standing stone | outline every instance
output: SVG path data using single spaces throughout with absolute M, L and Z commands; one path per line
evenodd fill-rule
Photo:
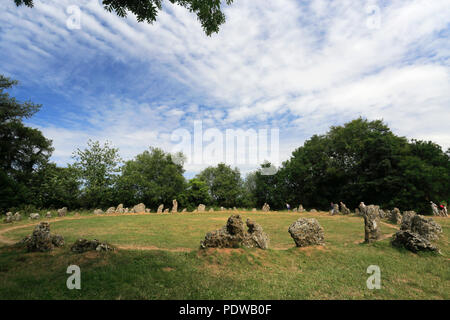
M 361 210 L 363 215 L 365 227 L 365 242 L 368 243 L 376 241 L 380 238 L 380 226 L 379 207 L 372 205 L 367 206 L 362 206 L 363 210 Z
M 197 213 L 198 211 L 198 209 L 194 209 L 193 213 Z
M 157 211 L 158 215 L 159 214 L 163 212 L 164 206 L 162 203 L 158 208 Z
M 235 207 L 233 207 L 233 211 L 237 211 L 239 210 Z
M 431 218 L 427 218 L 421 215 L 416 214 L 412 217 L 410 229 L 413 232 L 418 234 L 426 239 L 430 241 L 438 240 L 439 236 L 442 232 L 442 227 Z
M 123 204 L 119 204 L 115 210 L 115 213 L 119 214 L 123 214 L 124 212 L 124 208 Z
M 12 223 L 14 220 L 12 212 L 8 212 L 7 211 L 6 216 L 4 220 L 4 223 Z
M 319 212 L 315 209 L 311 209 L 310 212 L 312 213 L 316 213 Z
M 292 224 L 291 224 L 288 230 L 295 243 L 297 247 L 303 247 L 313 245 L 322 245 L 324 242 L 324 234 L 323 229 L 315 218 L 300 218 Z
M 163 212 L 164 214 L 168 214 L 169 212 L 169 208 L 166 208 Z
M 292 212 L 297 212 L 297 208 L 296 207 L 292 209 Z
M 413 252 L 424 251 L 430 251 L 435 252 L 440 250 L 426 239 L 415 233 L 409 230 L 400 230 L 393 235 L 391 242 L 392 246 L 399 247 L 403 247 Z
M 13 217 L 13 220 L 16 221 L 21 221 L 22 219 L 22 217 L 20 213 L 18 212 L 16 212 Z
M 115 213 L 116 209 L 115 207 L 111 207 L 107 209 L 106 214 L 111 214 Z
M 223 207 L 220 208 L 221 211 L 225 211 L 225 208 Z
M 100 242 L 100 241 L 96 239 L 92 240 L 82 239 L 78 239 L 71 247 L 71 251 L 77 253 L 83 253 L 89 251 L 114 251 L 115 249 L 114 247 L 104 242 Z
M 270 211 L 270 207 L 269 204 L 265 203 L 264 204 L 262 208 L 263 213 L 264 212 L 268 212 Z
M 330 210 L 330 214 L 333 215 L 335 215 L 339 214 L 339 205 L 337 204 L 333 204 L 333 208 Z
M 132 210 L 132 212 L 137 213 L 145 213 L 145 208 L 146 210 L 145 204 L 141 203 L 138 203 L 140 204 L 134 206 Z
M 269 244 L 269 238 L 263 231 L 262 227 L 258 224 L 250 220 L 247 220 L 248 231 L 245 231 L 243 222 L 240 215 L 231 215 L 227 221 L 226 226 L 221 229 L 210 232 L 207 233 L 204 240 L 200 244 L 200 248 L 238 248 L 240 245 L 248 248 L 253 248 L 255 247 L 263 249 L 267 249 Z
M 182 211 L 182 213 L 188 212 L 187 211 L 187 209 L 185 207 Z
M 299 213 L 303 213 L 305 210 L 302 205 L 301 203 L 298 207 L 298 211 Z
M 447 206 L 445 205 L 443 205 L 443 207 L 440 211 L 440 215 L 444 217 L 448 217 L 448 215 Z
M 54 246 L 59 247 L 64 245 L 64 237 L 57 235 L 50 235 L 50 226 L 48 222 L 42 222 L 36 226 L 31 236 L 27 236 L 26 238 L 21 241 L 21 243 L 26 245 L 28 252 L 34 252 L 38 251 L 41 252 L 47 252 L 53 250 Z
M 63 217 L 67 215 L 68 210 L 67 207 L 63 207 L 63 208 L 57 210 L 58 215 L 59 217 Z
M 390 218 L 390 222 L 394 223 L 395 224 L 400 224 L 402 221 L 402 216 L 399 209 L 398 208 L 394 208 L 391 212 Z
M 95 209 L 93 213 L 96 215 L 100 215 L 104 213 L 101 209 Z
M 124 212 L 125 214 L 129 213 L 129 208 L 124 208 Z
M 172 202 L 173 204 L 172 209 L 172 213 L 177 213 L 178 208 L 178 204 L 176 199 L 175 198 Z
M 360 217 L 361 213 L 359 208 L 355 208 L 355 213 L 358 217 L 359 215 Z
M 150 213 L 151 211 L 151 209 L 146 208 L 145 211 L 145 213 Z
M 340 202 L 340 205 L 341 211 L 343 215 L 347 215 L 350 214 L 350 211 L 343 202 Z
M 215 209 L 211 208 L 210 207 L 209 212 L 214 212 L 214 210 Z
M 256 212 L 258 210 L 256 208 L 252 208 L 252 212 Z
M 204 204 L 200 204 L 198 207 L 198 212 L 205 212 L 206 210 L 206 206 Z
M 47 212 L 45 217 L 47 218 L 51 218 L 52 217 L 52 213 L 51 212 Z
M 36 220 L 40 218 L 40 217 L 39 213 L 32 213 L 29 215 L 29 219 L 34 220 Z

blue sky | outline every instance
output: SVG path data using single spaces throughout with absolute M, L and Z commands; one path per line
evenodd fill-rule
M 384 119 L 397 134 L 419 139 L 434 140 L 446 149 L 450 147 L 450 7 L 447 0 L 349 1 L 314 0 L 310 1 L 281 0 L 271 1 L 239 0 L 224 9 L 227 21 L 218 34 L 206 37 L 194 14 L 167 1 L 155 24 L 138 23 L 131 14 L 125 20 L 105 11 L 98 0 L 35 0 L 35 8 L 15 7 L 12 0 L 3 0 L 0 5 L 0 72 L 21 82 L 12 92 L 17 98 L 43 104 L 42 110 L 27 122 L 53 140 L 55 150 L 52 160 L 61 165 L 71 161 L 70 156 L 74 149 L 85 146 L 88 139 L 107 141 L 120 148 L 123 158 L 130 159 L 150 146 L 156 146 L 170 152 L 173 147 L 170 134 L 181 127 L 193 131 L 193 121 L 202 119 L 204 128 L 239 129 L 280 128 L 279 159 L 286 160 L 292 151 L 313 134 L 325 133 L 330 125 L 340 125 L 361 115 L 370 119 Z M 77 5 L 81 13 L 81 29 L 70 30 L 65 24 L 70 17 L 66 10 L 71 5 Z M 191 176 L 209 163 L 200 166 L 186 165 L 187 175 Z M 255 166 L 238 165 L 244 173 Z

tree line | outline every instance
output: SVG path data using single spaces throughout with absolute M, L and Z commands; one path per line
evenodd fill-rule
M 38 130 L 24 125 L 23 120 L 32 117 L 42 106 L 29 102 L 19 102 L 6 91 L 16 85 L 16 81 L 0 75 L 0 212 L 46 208 L 59 208 L 67 205 L 70 209 L 87 208 L 107 208 L 121 203 L 129 207 L 141 202 L 152 209 L 162 204 L 170 206 L 173 199 L 177 199 L 180 206 L 192 210 L 200 204 L 217 207 L 261 207 L 266 201 L 274 209 L 284 209 L 287 202 L 293 207 L 302 204 L 305 208 L 328 209 L 331 202 L 343 201 L 350 208 L 355 208 L 362 201 L 376 204 L 388 209 L 397 207 L 403 210 L 413 210 L 423 213 L 430 213 L 429 202 L 446 203 L 450 200 L 450 149 L 444 152 L 440 146 L 430 141 L 409 140 L 394 134 L 382 120 L 370 121 L 360 117 L 341 126 L 333 126 L 326 134 L 313 136 L 293 152 L 290 159 L 282 163 L 274 175 L 264 175 L 262 168 L 271 167 L 271 163 L 263 163 L 259 169 L 243 177 L 238 169 L 222 163 L 205 169 L 188 181 L 184 176 L 183 155 L 167 153 L 158 148 L 149 148 L 131 160 L 124 161 L 120 158 L 119 150 L 107 142 L 89 141 L 84 149 L 76 149 L 73 154 L 74 162 L 62 168 L 49 160 L 53 151 L 52 142 Z

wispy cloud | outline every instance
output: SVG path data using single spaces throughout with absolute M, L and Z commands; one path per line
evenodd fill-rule
M 20 97 L 37 99 L 44 104 L 44 109 L 32 122 L 53 139 L 56 149 L 54 157 L 61 163 L 67 161 L 69 152 L 89 137 L 111 140 L 129 158 L 152 144 L 170 149 L 169 132 L 179 126 L 192 130 L 192 121 L 202 118 L 206 126 L 251 128 L 280 126 L 281 158 L 287 158 L 290 152 L 312 134 L 325 132 L 330 125 L 341 124 L 360 115 L 373 119 L 382 117 L 399 135 L 434 140 L 446 148 L 450 146 L 450 134 L 447 128 L 450 121 L 450 7 L 445 0 L 362 1 L 294 0 L 261 1 L 241 0 L 226 8 L 227 21 L 218 34 L 207 38 L 195 17 L 183 8 L 166 3 L 155 24 L 138 23 L 133 16 L 123 19 L 105 11 L 97 0 L 77 1 L 82 13 L 80 30 L 70 30 L 65 26 L 69 15 L 66 10 L 72 1 L 40 0 L 33 9 L 15 7 L 12 1 L 2 1 L 0 48 L 1 72 L 22 80 L 23 86 L 15 91 Z

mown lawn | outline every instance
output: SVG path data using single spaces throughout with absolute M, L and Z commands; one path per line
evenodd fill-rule
M 49 219 L 52 233 L 62 234 L 66 240 L 66 247 L 49 253 L 26 253 L 24 249 L 4 244 L 0 249 L 0 299 L 446 299 L 450 299 L 449 244 L 450 219 L 440 218 L 434 219 L 443 226 L 444 232 L 437 244 L 441 249 L 442 256 L 430 253 L 416 254 L 391 247 L 388 237 L 397 230 L 387 222 L 382 224 L 383 240 L 373 244 L 361 244 L 364 237 L 364 227 L 362 218 L 353 216 L 329 216 L 324 213 L 266 213 L 240 212 L 244 219 L 250 217 L 260 223 L 271 239 L 270 250 L 248 249 L 219 249 L 199 250 L 199 243 L 208 231 L 222 227 L 231 212 L 217 213 L 162 215 L 151 214 L 141 215 L 94 216 L 83 214 L 79 217 L 69 217 L 59 221 L 55 218 Z M 297 249 L 287 231 L 289 225 L 300 216 L 317 218 L 325 230 L 326 246 Z M 79 237 L 96 238 L 118 246 L 119 250 L 113 253 L 90 252 L 83 254 L 73 254 L 68 248 Z M 16 241 L 31 233 L 34 222 L 27 220 L 13 225 L 25 227 L 3 232 L 12 225 L 0 225 L 1 237 Z M 66 269 L 71 263 L 81 267 L 81 290 L 68 290 L 66 286 Z M 381 290 L 368 290 L 365 282 L 369 276 L 366 272 L 368 265 L 378 265 L 381 270 Z

